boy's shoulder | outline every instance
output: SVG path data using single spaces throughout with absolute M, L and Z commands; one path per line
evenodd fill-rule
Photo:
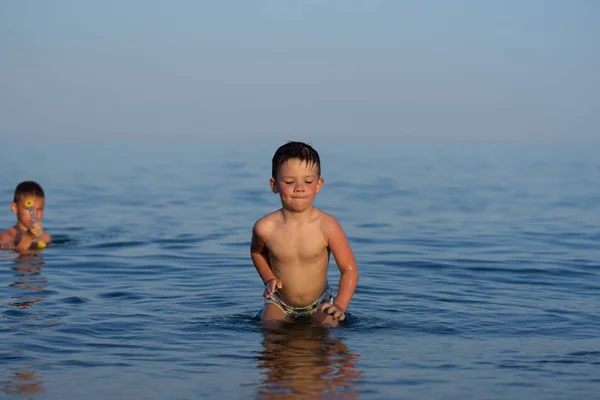
M 42 240 L 47 243 L 50 243 L 52 240 L 52 236 L 46 232 L 44 231 L 42 234 Z
M 14 243 L 15 239 L 17 235 L 17 231 L 14 226 L 4 231 L 0 232 L 0 244 L 13 243 Z
M 0 240 L 5 239 L 11 239 L 15 237 L 16 237 L 17 231 L 15 227 L 14 226 L 9 228 L 4 231 L 0 232 Z
M 278 224 L 284 223 L 284 219 L 281 208 L 268 214 L 258 219 L 253 226 L 253 230 L 257 232 L 263 232 L 269 230 L 273 228 Z M 317 208 L 313 208 L 314 215 L 314 219 L 319 221 L 324 227 L 334 225 L 339 225 L 338 220 L 332 215 L 322 210 Z
M 331 214 L 322 210 L 323 209 L 314 208 L 314 209 L 317 213 L 318 218 L 322 219 L 323 220 L 336 220 L 336 218 Z
M 278 214 L 280 214 L 280 210 L 277 210 L 258 219 L 253 226 L 252 231 L 253 241 L 259 239 L 265 242 L 269 238 L 279 222 Z
M 278 222 L 280 222 L 282 219 L 281 213 L 281 209 L 272 212 L 260 218 L 255 222 L 254 227 L 255 230 L 259 229 L 263 229 L 267 227 L 272 226 Z

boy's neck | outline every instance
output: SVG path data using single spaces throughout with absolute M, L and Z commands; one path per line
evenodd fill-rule
M 17 222 L 14 226 L 13 228 L 18 231 L 25 232 L 29 229 L 28 228 L 20 223 L 21 222 Z
M 312 207 L 302 211 L 295 211 L 287 210 L 282 207 L 281 210 L 283 217 L 286 222 L 304 222 L 310 220 L 314 215 L 316 208 Z

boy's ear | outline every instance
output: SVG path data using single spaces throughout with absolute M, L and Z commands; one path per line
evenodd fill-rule
M 275 179 L 274 178 L 270 178 L 270 186 L 273 193 L 277 194 L 278 192 L 278 191 Z
M 12 202 L 11 205 L 11 209 L 15 215 L 16 214 L 17 214 L 18 209 L 17 208 L 17 204 L 14 202 Z
M 317 184 L 316 193 L 319 193 L 324 182 L 324 179 L 323 178 L 319 178 Z

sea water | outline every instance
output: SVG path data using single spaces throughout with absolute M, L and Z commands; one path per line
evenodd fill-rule
M 356 255 L 361 278 L 342 329 L 327 330 L 301 325 L 278 332 L 262 331 L 257 316 L 262 306 L 262 283 L 251 262 L 249 252 L 251 228 L 256 219 L 280 206 L 278 197 L 269 190 L 270 158 L 277 147 L 293 137 L 255 140 L 61 140 L 43 142 L 30 154 L 35 163 L 23 163 L 17 145 L 3 144 L 0 154 L 0 201 L 5 205 L 0 217 L 3 229 L 15 222 L 9 206 L 17 182 L 33 178 L 46 189 L 45 229 L 54 237 L 49 247 L 30 258 L 0 251 L 0 398 L 73 399 L 307 399 L 311 398 L 362 399 L 553 399 L 600 398 L 600 169 L 599 146 L 547 143 L 338 139 L 312 141 L 321 154 L 324 185 L 314 204 L 339 218 Z M 333 259 L 329 271 L 330 284 L 337 289 L 339 273 Z

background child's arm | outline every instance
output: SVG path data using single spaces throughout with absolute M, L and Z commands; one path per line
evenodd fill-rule
M 16 250 L 19 252 L 24 252 L 30 250 L 32 244 L 34 240 L 34 238 L 27 232 L 23 234 L 22 234 L 16 245 Z
M 358 280 L 358 270 L 352 249 L 344 232 L 341 226 L 337 220 L 330 216 L 325 225 L 325 235 L 330 249 L 338 266 L 341 275 L 338 290 L 337 296 L 334 303 L 346 310 L 355 291 Z

